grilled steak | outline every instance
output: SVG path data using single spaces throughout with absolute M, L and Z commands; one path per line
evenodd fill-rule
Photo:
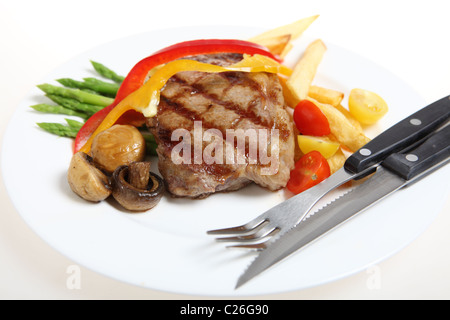
M 147 118 L 147 125 L 155 137 L 158 144 L 159 171 L 165 180 L 167 188 L 174 196 L 198 198 L 203 198 L 215 192 L 237 190 L 252 182 L 271 190 L 276 190 L 285 187 L 294 164 L 294 138 L 292 121 L 285 108 L 281 86 L 277 75 L 268 73 L 225 72 L 221 73 L 186 72 L 179 72 L 169 80 L 161 92 L 161 97 L 156 118 Z M 225 66 L 238 62 L 243 58 L 241 54 L 214 54 L 194 56 L 188 58 L 203 62 Z M 256 145 L 253 133 L 262 133 L 267 132 L 267 140 L 263 134 L 258 136 Z M 266 161 L 260 157 L 267 151 Z

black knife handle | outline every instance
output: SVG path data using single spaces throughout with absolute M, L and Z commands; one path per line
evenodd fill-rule
M 443 128 L 432 135 L 416 148 L 403 153 L 394 153 L 387 157 L 381 165 L 392 171 L 404 179 L 409 180 L 424 172 L 426 170 L 450 157 L 450 125 L 448 125 Z
M 348 158 L 344 165 L 345 169 L 353 173 L 359 173 L 373 165 L 382 162 L 386 157 L 392 153 L 397 152 L 420 140 L 437 129 L 450 118 L 450 95 L 427 106 L 404 119 L 390 128 L 383 132 L 353 154 Z

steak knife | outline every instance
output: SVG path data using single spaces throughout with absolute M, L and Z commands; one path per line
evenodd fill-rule
M 304 220 L 269 244 L 267 248 L 260 253 L 238 280 L 236 289 L 265 270 L 306 245 L 322 236 L 341 224 L 398 190 L 417 181 L 450 161 L 450 124 L 445 127 L 432 134 L 418 146 L 401 153 L 394 153 L 388 156 L 377 169 L 374 175 L 348 193 L 335 200 Z
M 449 95 L 423 108 L 402 120 L 377 136 L 364 146 L 349 157 L 342 168 L 325 180 L 311 188 L 275 206 L 263 214 L 268 214 L 272 211 L 277 211 L 284 216 L 282 224 L 283 231 L 278 232 L 278 236 L 282 234 L 302 220 L 319 200 L 329 192 L 349 181 L 359 179 L 373 173 L 375 168 L 390 154 L 401 150 L 421 140 L 434 131 L 447 121 L 450 117 L 450 95 Z

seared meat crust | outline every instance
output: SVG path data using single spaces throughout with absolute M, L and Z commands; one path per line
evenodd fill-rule
M 294 137 L 292 120 L 285 107 L 282 89 L 277 75 L 268 73 L 225 72 L 219 73 L 189 72 L 179 72 L 169 80 L 161 92 L 161 98 L 156 117 L 147 119 L 147 125 L 155 137 L 158 144 L 159 171 L 165 180 L 167 188 L 174 196 L 198 198 L 203 198 L 215 192 L 237 190 L 252 182 L 271 190 L 277 190 L 285 186 L 289 178 L 290 171 L 294 165 Z M 272 129 L 277 129 L 279 134 L 279 154 L 268 152 L 271 159 L 276 161 L 276 174 L 263 174 L 262 169 L 270 167 L 273 163 L 252 162 L 249 139 L 245 145 L 245 150 L 239 148 L 234 140 L 232 149 L 236 160 L 239 151 L 244 157 L 244 163 L 227 163 L 225 149 L 231 145 L 226 140 L 228 130 L 267 129 L 269 140 L 265 145 L 270 151 L 270 140 Z M 203 159 L 198 159 L 194 144 L 194 131 L 197 121 L 201 121 L 203 131 L 214 129 L 214 142 L 223 147 L 223 163 L 208 163 Z M 172 134 L 179 128 L 187 130 L 190 134 L 191 163 L 174 163 L 172 151 L 181 141 L 172 141 Z M 243 58 L 241 54 L 215 54 L 194 56 L 189 58 L 208 63 L 225 66 L 238 62 Z M 211 144 L 211 140 L 202 142 L 202 152 Z

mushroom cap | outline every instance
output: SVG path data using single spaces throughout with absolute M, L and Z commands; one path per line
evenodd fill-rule
M 165 190 L 163 179 L 155 173 L 151 172 L 149 174 L 149 180 L 145 189 L 137 188 L 128 182 L 129 166 L 124 165 L 117 168 L 114 172 L 112 176 L 113 191 L 112 195 L 123 207 L 131 211 L 145 211 L 152 208 L 158 204 Z
M 91 155 L 95 162 L 102 166 L 106 170 L 111 173 L 118 167 L 121 165 L 126 165 L 136 161 L 142 161 L 145 157 L 145 148 L 146 146 L 145 139 L 136 127 L 129 125 L 120 125 L 116 124 L 108 129 L 96 135 L 92 143 L 91 151 Z
M 112 193 L 109 179 L 102 171 L 97 168 L 90 156 L 83 152 L 78 152 L 73 155 L 71 160 L 67 175 L 69 185 L 74 192 L 81 197 L 86 200 L 94 202 L 98 202 L 107 198 Z

